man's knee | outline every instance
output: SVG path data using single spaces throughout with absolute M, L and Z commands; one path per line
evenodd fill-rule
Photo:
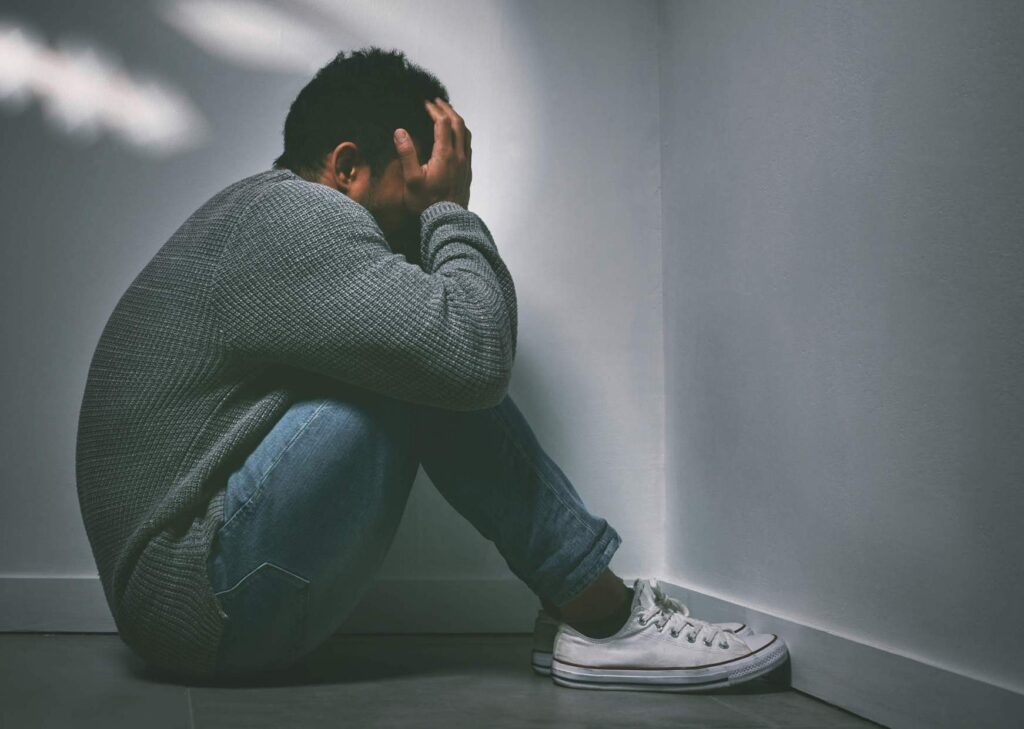
M 411 411 L 401 402 L 371 393 L 367 393 L 346 399 L 332 398 L 325 401 L 323 414 L 333 426 L 337 435 L 353 440 L 382 440 L 394 441 L 396 446 L 401 445 L 411 431 Z

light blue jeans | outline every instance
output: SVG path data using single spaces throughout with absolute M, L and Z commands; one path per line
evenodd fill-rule
M 392 543 L 419 465 L 451 506 L 494 544 L 514 574 L 538 596 L 561 606 L 577 595 L 604 571 L 622 541 L 608 521 L 590 514 L 568 478 L 543 450 L 527 422 L 509 395 L 495 407 L 474 411 L 449 411 L 400 401 L 361 389 L 341 387 L 326 395 L 297 400 L 227 482 L 224 523 L 215 538 L 208 565 L 211 584 L 228 616 L 216 666 L 219 674 L 240 674 L 285 668 L 307 654 L 335 632 L 366 591 Z

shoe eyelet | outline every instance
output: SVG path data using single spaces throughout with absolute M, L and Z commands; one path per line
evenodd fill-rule
M 670 631 L 671 636 L 674 638 L 678 638 L 679 634 L 679 632 L 674 631 Z
M 696 636 L 691 634 L 687 634 L 686 638 L 688 642 L 693 643 L 695 642 L 696 638 Z
M 648 622 L 642 618 L 637 618 L 637 623 L 642 626 L 645 626 Z
M 719 647 L 723 649 L 727 649 L 729 648 L 729 644 L 728 643 L 723 641 L 724 642 L 719 642 Z
M 712 643 L 713 642 L 707 641 L 705 639 L 704 643 L 707 647 L 711 647 Z

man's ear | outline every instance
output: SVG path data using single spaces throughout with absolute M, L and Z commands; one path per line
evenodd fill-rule
M 329 152 L 325 161 L 323 176 L 321 182 L 346 193 L 353 181 L 356 173 L 356 169 L 361 159 L 360 151 L 354 143 L 346 141 L 339 144 Z

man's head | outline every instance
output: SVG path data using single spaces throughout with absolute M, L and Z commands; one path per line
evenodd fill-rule
M 447 90 L 434 75 L 407 60 L 402 52 L 370 46 L 345 55 L 344 50 L 318 72 L 292 102 L 284 127 L 284 151 L 274 162 L 274 168 L 288 168 L 305 178 L 338 189 L 369 210 L 390 240 L 418 233 L 418 217 L 408 212 L 403 203 L 404 177 L 393 141 L 394 129 L 401 127 L 411 135 L 421 165 L 429 159 L 433 149 L 434 123 L 424 106 L 424 100 L 439 97 L 448 101 Z

